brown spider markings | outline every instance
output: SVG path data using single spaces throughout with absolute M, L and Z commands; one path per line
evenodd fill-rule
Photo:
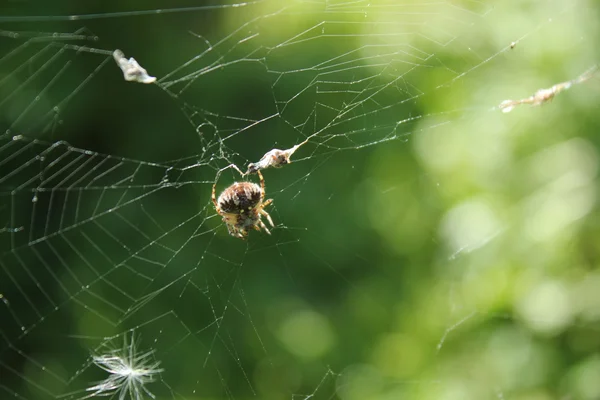
M 272 199 L 264 201 L 265 193 L 265 184 L 264 179 L 260 171 L 257 171 L 260 179 L 260 186 L 252 182 L 236 182 L 228 187 L 216 199 L 216 181 L 213 186 L 212 191 L 212 201 L 218 214 L 222 216 L 230 235 L 238 238 L 245 239 L 250 228 L 260 231 L 262 227 L 269 235 L 270 232 L 266 225 L 261 221 L 261 216 L 265 216 L 272 227 L 275 227 L 270 215 L 263 209 L 272 203 Z

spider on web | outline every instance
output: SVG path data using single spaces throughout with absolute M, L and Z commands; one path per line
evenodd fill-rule
M 279 168 L 292 162 L 290 158 L 297 149 L 308 142 L 308 139 L 286 150 L 273 149 L 264 154 L 258 162 L 249 164 L 245 174 L 233 163 L 219 171 L 212 189 L 212 201 L 218 214 L 222 216 L 230 235 L 244 240 L 248 234 L 248 230 L 252 228 L 259 231 L 263 230 L 270 234 L 269 230 L 261 219 L 263 215 L 273 228 L 274 224 L 271 217 L 264 209 L 274 201 L 270 199 L 265 201 L 265 184 L 263 174 L 259 171 L 270 167 Z M 217 199 L 216 194 L 216 184 L 221 173 L 228 168 L 234 168 L 242 177 L 255 173 L 259 174 L 260 186 L 255 183 L 246 181 L 234 183 L 225 189 Z
M 249 181 L 235 182 L 224 190 L 217 199 L 216 194 L 216 186 L 220 173 L 224 170 L 230 167 L 236 169 L 243 177 L 244 175 L 237 166 L 233 164 L 220 170 L 213 185 L 211 198 L 216 210 L 218 214 L 222 216 L 230 235 L 239 238 L 244 239 L 247 237 L 249 229 L 254 229 L 261 232 L 261 228 L 269 234 L 270 232 L 266 225 L 262 222 L 261 217 L 264 216 L 273 228 L 274 224 L 271 217 L 264 209 L 274 201 L 271 199 L 265 201 L 265 183 L 264 178 L 260 170 L 256 171 L 260 180 L 260 185 Z

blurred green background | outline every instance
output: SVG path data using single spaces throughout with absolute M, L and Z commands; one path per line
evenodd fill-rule
M 108 375 L 91 363 L 90 354 L 103 353 L 102 345 L 119 347 L 131 330 L 140 337 L 140 350 L 151 350 L 165 372 L 146 388 L 161 399 L 481 399 L 600 399 L 600 226 L 597 219 L 600 79 L 596 76 L 537 108 L 525 104 L 506 114 L 496 108 L 503 100 L 525 98 L 542 88 L 575 78 L 598 62 L 600 7 L 596 1 L 416 2 L 393 1 L 347 2 L 262 1 L 234 7 L 232 2 L 8 2 L 0 12 L 0 159 L 0 275 L 0 397 L 33 399 L 85 397 L 85 389 Z M 273 148 L 289 148 L 311 136 L 285 168 L 264 170 L 275 228 L 271 236 L 252 231 L 247 242 L 231 238 L 212 207 L 210 192 L 218 170 L 233 162 L 243 168 Z M 119 48 L 159 79 L 157 86 L 125 82 L 108 53 Z M 216 183 L 219 191 L 240 177 L 228 169 Z M 58 38 L 55 34 L 77 31 L 86 38 Z M 139 12 L 194 7 L 180 12 Z

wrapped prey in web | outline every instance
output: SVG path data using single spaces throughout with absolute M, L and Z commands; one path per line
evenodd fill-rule
M 271 167 L 276 168 L 280 168 L 284 165 L 291 163 L 290 158 L 296 150 L 306 142 L 306 141 L 285 150 L 275 149 L 271 150 L 265 154 L 263 156 L 258 162 L 249 164 L 245 175 L 253 174 L 260 170 L 265 169 Z
M 500 103 L 498 107 L 502 112 L 507 113 L 512 111 L 517 106 L 524 104 L 529 104 L 533 106 L 539 106 L 552 100 L 558 94 L 569 89 L 574 85 L 584 83 L 593 77 L 598 72 L 598 66 L 594 65 L 585 72 L 575 79 L 556 84 L 549 88 L 538 89 L 534 94 L 526 98 L 515 100 L 506 100 Z
M 156 81 L 156 77 L 150 76 L 144 68 L 140 66 L 138 62 L 133 58 L 127 59 L 124 54 L 121 50 L 118 49 L 113 52 L 113 57 L 115 61 L 122 71 L 125 80 L 135 82 L 147 84 L 152 83 Z

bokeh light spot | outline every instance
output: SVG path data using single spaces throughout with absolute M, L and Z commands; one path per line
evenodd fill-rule
M 555 281 L 544 281 L 525 292 L 521 298 L 517 300 L 516 305 L 517 312 L 520 314 L 524 321 L 531 329 L 540 333 L 549 334 L 559 333 L 569 325 L 573 317 L 573 311 L 570 302 L 568 289 L 563 282 Z
M 329 322 L 324 316 L 312 311 L 305 310 L 294 314 L 284 320 L 277 331 L 277 335 L 280 341 L 284 344 L 288 351 L 301 358 L 308 359 L 315 359 L 325 354 L 334 345 L 335 339 L 335 335 Z

